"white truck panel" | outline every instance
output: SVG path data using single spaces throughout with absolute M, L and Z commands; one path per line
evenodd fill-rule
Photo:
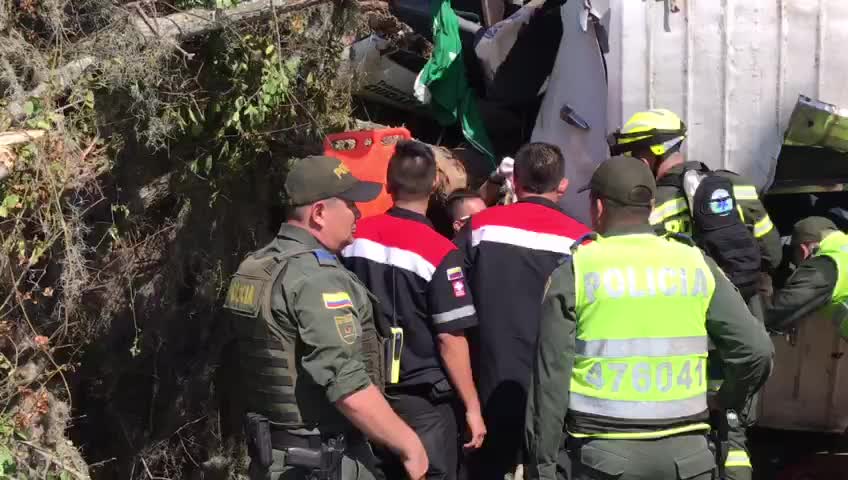
M 747 176 L 760 188 L 767 186 L 772 178 L 777 151 L 791 111 L 800 93 L 837 105 L 848 105 L 848 88 L 844 87 L 848 68 L 848 2 L 841 0 L 697 0 L 677 1 L 681 11 L 670 15 L 670 33 L 663 30 L 664 6 L 662 2 L 631 0 L 609 0 L 610 53 L 607 57 L 609 70 L 608 129 L 618 128 L 634 112 L 648 108 L 663 107 L 678 112 L 690 128 L 685 152 L 689 158 L 702 161 L 714 168 L 726 168 Z

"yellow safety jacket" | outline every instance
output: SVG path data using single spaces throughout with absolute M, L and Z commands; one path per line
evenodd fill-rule
M 577 328 L 576 353 L 570 385 L 568 429 L 571 436 L 631 439 L 659 438 L 684 432 L 707 430 L 706 371 L 708 340 L 706 329 L 706 313 L 715 289 L 715 280 L 699 249 L 674 239 L 645 234 L 603 238 L 576 248 L 573 257 L 575 280 Z
M 830 315 L 839 328 L 840 334 L 843 338 L 848 339 L 848 302 L 848 265 L 848 235 L 841 232 L 835 232 L 828 235 L 820 242 L 819 249 L 816 256 L 826 256 L 832 259 L 835 263 L 837 267 L 837 282 L 832 295 L 831 305 L 829 308 Z

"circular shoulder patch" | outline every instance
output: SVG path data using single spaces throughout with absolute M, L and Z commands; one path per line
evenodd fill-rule
M 710 209 L 712 213 L 720 215 L 726 214 L 732 212 L 734 207 L 732 197 L 728 191 L 724 189 L 717 189 L 711 194 Z

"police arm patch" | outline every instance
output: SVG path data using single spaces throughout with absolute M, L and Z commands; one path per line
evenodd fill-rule
M 231 281 L 227 293 L 224 305 L 225 308 L 235 313 L 246 316 L 255 317 L 259 314 L 261 297 L 260 292 L 262 284 L 259 280 L 236 275 Z
M 326 309 L 340 309 L 349 307 L 353 308 L 352 302 L 347 292 L 323 292 L 322 297 Z
M 334 317 L 336 328 L 340 338 L 344 343 L 349 345 L 354 343 L 357 337 L 356 321 L 355 321 L 352 313 L 347 314 Z

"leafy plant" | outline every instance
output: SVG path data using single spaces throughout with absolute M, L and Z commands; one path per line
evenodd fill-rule
M 17 462 L 12 450 L 12 443 L 15 432 L 11 420 L 5 416 L 0 416 L 0 479 L 13 478 L 12 476 L 18 473 Z

